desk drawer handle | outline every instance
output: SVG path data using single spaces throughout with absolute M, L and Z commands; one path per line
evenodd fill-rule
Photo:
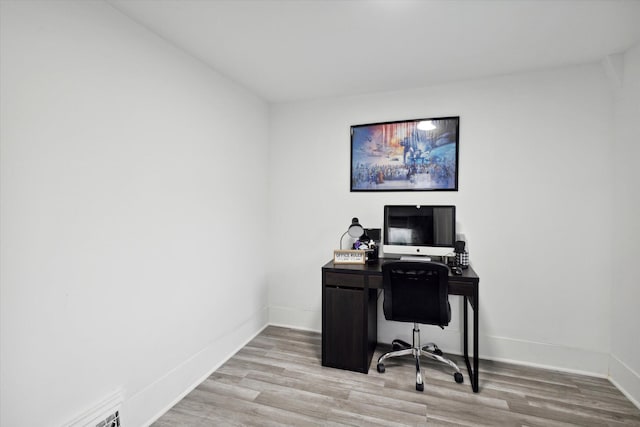
M 364 289 L 361 287 L 357 287 L 346 285 L 339 284 L 335 285 L 334 284 L 330 285 L 325 285 L 326 288 L 337 289 L 345 289 L 360 290 Z

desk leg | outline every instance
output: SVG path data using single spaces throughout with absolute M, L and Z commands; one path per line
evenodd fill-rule
M 463 327 L 463 341 L 464 357 L 467 367 L 473 391 L 477 393 L 478 391 L 478 379 L 479 357 L 479 352 L 478 322 L 479 312 L 478 295 L 475 295 L 474 302 L 475 302 L 474 313 L 474 338 L 473 349 L 474 353 L 473 358 L 473 369 L 471 365 L 468 352 L 468 308 L 469 300 L 467 296 L 464 296 L 463 319 L 464 326 Z

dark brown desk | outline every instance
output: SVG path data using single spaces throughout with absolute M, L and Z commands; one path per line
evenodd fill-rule
M 377 342 L 377 297 L 382 287 L 382 265 L 392 259 L 380 259 L 377 264 L 355 265 L 334 265 L 333 260 L 322 266 L 322 365 L 332 367 L 367 373 L 370 365 Z M 478 393 L 478 329 L 479 303 L 478 298 L 479 278 L 472 268 L 468 268 L 459 276 L 451 275 L 449 279 L 449 294 L 464 296 L 463 313 L 463 353 L 473 391 Z M 471 364 L 468 352 L 468 304 L 473 308 L 473 368 Z

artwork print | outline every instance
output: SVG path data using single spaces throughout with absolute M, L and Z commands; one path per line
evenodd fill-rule
M 351 191 L 458 191 L 458 167 L 459 117 L 444 117 L 351 126 Z

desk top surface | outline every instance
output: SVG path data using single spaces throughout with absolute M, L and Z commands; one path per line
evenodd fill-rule
M 321 269 L 334 270 L 338 270 L 342 271 L 375 275 L 381 275 L 382 271 L 382 265 L 387 262 L 400 261 L 396 258 L 380 258 L 377 263 L 371 264 L 334 264 L 333 260 L 331 260 L 324 265 Z M 467 281 L 479 282 L 479 277 L 472 267 L 467 268 L 462 270 L 462 275 L 456 275 L 450 274 L 450 278 L 460 279 L 469 282 Z

